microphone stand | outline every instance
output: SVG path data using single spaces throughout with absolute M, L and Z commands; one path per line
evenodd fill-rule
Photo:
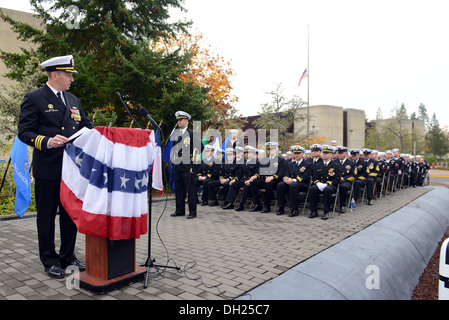
M 148 258 L 143 266 L 147 268 L 146 272 L 144 286 L 145 290 L 148 286 L 148 282 L 151 267 L 156 267 L 173 268 L 177 270 L 181 269 L 178 267 L 155 265 L 154 262 L 157 261 L 153 258 L 151 258 L 151 230 L 152 208 L 152 177 L 151 172 L 148 172 L 148 178 L 149 176 L 148 185 L 148 216 L 148 245 L 147 249 L 148 253 Z M 127 112 L 132 119 L 132 121 L 136 122 L 140 129 L 141 129 L 139 124 L 132 115 L 129 110 L 126 104 L 123 100 L 120 92 L 116 92 L 117 96 L 125 108 Z M 160 131 L 162 136 L 164 134 L 157 124 L 156 125 Z
M 179 271 L 180 267 L 175 266 L 161 265 L 157 265 L 153 263 L 157 261 L 151 257 L 151 230 L 152 208 L 152 177 L 151 172 L 149 172 L 148 191 L 149 195 L 148 206 L 148 235 L 147 260 L 143 266 L 147 269 L 146 272 L 144 284 L 145 290 L 148 286 L 149 277 L 151 268 L 155 267 L 155 268 L 159 267 L 175 269 Z M 161 135 L 163 134 L 161 129 L 159 128 Z M 153 127 L 151 124 L 151 130 Z

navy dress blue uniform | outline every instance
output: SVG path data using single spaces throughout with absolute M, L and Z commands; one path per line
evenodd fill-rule
M 277 196 L 279 207 L 277 214 L 280 215 L 284 214 L 284 209 L 286 201 L 286 195 L 288 192 L 290 196 L 289 199 L 290 201 L 289 206 L 291 210 L 289 214 L 290 218 L 299 214 L 298 207 L 300 200 L 300 193 L 308 190 L 310 181 L 310 177 L 312 173 L 311 167 L 312 167 L 311 163 L 302 158 L 297 161 L 292 158 L 291 161 L 287 161 L 288 165 L 287 166 L 286 172 L 283 178 L 284 181 L 279 182 L 277 186 Z M 300 154 L 305 152 L 305 149 L 299 146 L 292 146 L 291 149 L 296 158 L 296 154 Z M 290 179 L 293 179 L 292 183 Z
M 214 160 L 213 155 L 209 158 L 203 158 L 199 169 L 197 173 L 197 184 L 196 182 L 197 187 L 203 186 L 202 193 L 202 203 L 201 201 L 202 206 L 207 205 L 208 199 L 208 185 L 209 183 L 212 179 L 212 175 L 214 164 Z M 208 145 L 204 147 L 206 151 L 214 151 L 214 147 Z M 204 178 L 202 179 L 199 178 Z
M 349 192 L 350 194 L 355 178 L 354 172 L 355 168 L 355 162 L 348 158 L 343 159 L 336 162 L 340 165 L 341 180 L 339 185 L 340 213 L 345 213 L 345 209 L 348 193 Z M 338 152 L 343 153 L 349 151 L 344 147 L 339 147 Z
M 258 177 L 251 184 L 251 190 L 254 205 L 250 210 L 251 212 L 260 211 L 263 213 L 267 213 L 271 211 L 270 204 L 271 201 L 274 197 L 274 192 L 276 189 L 277 185 L 282 179 L 285 174 L 286 166 L 286 160 L 276 154 L 277 155 L 270 155 L 264 159 L 264 161 L 260 163 Z M 265 189 L 264 208 L 261 207 L 259 189 Z M 277 143 L 268 142 L 266 145 L 268 151 L 273 150 L 278 150 Z M 268 182 L 265 180 L 270 177 L 274 177 Z
M 243 188 L 242 195 L 240 202 L 235 209 L 236 211 L 240 211 L 244 210 L 244 205 L 250 193 L 251 179 L 253 177 L 258 173 L 260 163 L 259 162 L 256 157 L 256 148 L 249 146 L 245 146 L 245 154 L 252 154 L 252 158 L 248 160 L 246 157 L 242 169 L 241 178 L 233 183 L 228 192 L 227 199 L 226 199 L 229 205 L 223 209 L 231 209 L 236 196 L 240 188 Z
M 223 198 L 223 207 L 227 204 L 226 200 L 230 185 L 229 185 L 232 180 L 238 181 L 241 177 L 242 171 L 242 165 L 237 163 L 235 157 L 236 151 L 232 148 L 226 148 L 226 158 L 223 164 L 221 174 L 218 180 L 213 181 L 209 183 L 209 193 L 212 195 L 216 195 L 220 186 L 222 186 Z M 218 200 L 215 199 L 211 205 L 218 205 Z M 229 160 L 232 155 L 233 159 Z
M 336 193 L 338 185 L 340 181 L 341 174 L 340 171 L 340 167 L 338 163 L 330 159 L 330 155 L 333 153 L 333 149 L 328 146 L 323 146 L 322 152 L 328 154 L 329 158 L 326 162 L 323 158 L 323 162 L 319 162 L 314 166 L 313 171 L 312 186 L 310 187 L 309 194 L 310 211 L 309 218 L 313 218 L 318 217 L 317 207 L 318 201 L 318 196 L 321 192 L 323 195 L 324 213 L 322 217 L 323 220 L 328 219 L 328 215 L 332 201 L 332 194 Z M 325 184 L 324 188 L 320 191 L 320 184 Z
M 77 97 L 66 91 L 62 91 L 64 102 L 54 94 L 48 83 L 42 87 L 27 93 L 24 97 L 21 104 L 18 127 L 18 136 L 20 140 L 34 148 L 32 164 L 33 174 L 35 181 L 35 195 L 37 210 L 37 224 L 40 260 L 51 277 L 62 278 L 64 275 L 60 267 L 65 268 L 71 264 L 76 264 L 82 272 L 84 265 L 77 260 L 74 254 L 77 230 L 75 225 L 60 202 L 59 194 L 61 178 L 64 147 L 51 148 L 49 140 L 57 135 L 63 136 L 67 138 L 84 127 L 93 128 L 93 125 L 86 116 Z M 59 71 L 70 73 L 75 73 L 72 56 L 64 56 L 50 59 L 41 64 L 48 72 Z M 58 255 L 55 248 L 55 218 L 59 206 L 60 232 L 61 243 Z
M 356 202 L 362 190 L 365 186 L 368 200 L 368 205 L 372 205 L 374 186 L 377 180 L 377 176 L 380 169 L 376 160 L 370 159 L 364 159 L 360 158 L 356 165 L 356 180 L 354 184 L 354 199 Z M 362 151 L 365 157 L 368 157 L 371 153 L 371 149 L 364 149 Z
M 184 130 L 176 129 L 172 136 L 173 141 L 172 154 L 172 161 L 174 170 L 176 211 L 170 216 L 185 216 L 185 203 L 188 202 L 189 212 L 188 219 L 197 217 L 197 203 L 198 201 L 196 189 L 197 179 L 197 174 L 201 166 L 200 155 L 204 147 L 198 134 L 186 127 Z M 182 110 L 175 113 L 177 121 L 185 119 L 190 120 L 191 116 Z

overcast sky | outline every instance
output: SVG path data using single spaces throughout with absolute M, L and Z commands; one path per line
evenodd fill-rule
M 368 119 L 374 119 L 377 110 L 381 107 L 384 118 L 389 117 L 393 108 L 398 104 L 404 103 L 409 114 L 417 111 L 420 103 L 425 104 L 430 116 L 435 112 L 442 126 L 449 126 L 449 18 L 449 0 L 416 1 L 412 0 L 380 0 L 374 1 L 352 0 L 185 0 L 186 14 L 178 14 L 194 22 L 194 29 L 204 34 L 205 43 L 212 45 L 212 51 L 230 61 L 235 74 L 231 80 L 235 95 L 240 98 L 236 106 L 243 115 L 256 115 L 262 103 L 270 101 L 265 92 L 273 90 L 277 84 L 282 84 L 286 96 L 297 95 L 307 101 L 307 79 L 298 87 L 298 80 L 307 66 L 307 25 L 310 25 L 310 105 L 325 104 L 365 110 Z M 30 6 L 27 0 L 0 0 L 0 6 L 30 12 Z

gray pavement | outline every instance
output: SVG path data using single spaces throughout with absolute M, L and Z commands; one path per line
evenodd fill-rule
M 45 274 L 38 256 L 35 215 L 27 215 L 21 219 L 0 219 L 0 300 L 34 300 L 38 299 L 97 300 L 229 300 L 241 297 L 252 290 L 323 251 L 354 235 L 413 201 L 432 189 L 432 187 L 405 189 L 387 196 L 375 202 L 374 206 L 358 205 L 356 211 L 336 216 L 326 221 L 319 219 L 308 219 L 307 214 L 298 217 L 278 216 L 273 212 L 268 214 L 244 212 L 225 211 L 218 207 L 198 207 L 198 218 L 189 220 L 183 217 L 169 217 L 174 210 L 174 201 L 153 202 L 151 241 L 151 256 L 156 259 L 156 264 L 179 266 L 182 270 L 166 269 L 151 269 L 151 276 L 148 287 L 144 289 L 143 282 L 138 282 L 102 295 L 96 295 L 83 289 L 72 289 L 65 279 L 51 279 Z M 147 258 L 148 234 L 136 240 L 136 259 L 138 264 L 144 264 Z M 79 234 L 77 239 L 76 254 L 79 259 L 85 261 L 85 235 Z M 60 238 L 57 224 L 56 239 Z

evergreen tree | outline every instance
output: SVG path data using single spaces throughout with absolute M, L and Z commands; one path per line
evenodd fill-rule
M 64 0 L 56 1 L 32 0 L 31 5 L 46 24 L 45 32 L 7 17 L 0 10 L 0 17 L 9 22 L 20 39 L 37 44 L 37 53 L 41 61 L 54 56 L 72 54 L 78 72 L 70 91 L 80 98 L 83 108 L 89 112 L 96 108 L 106 111 L 114 111 L 118 114 L 117 125 L 123 125 L 130 120 L 115 93 L 120 92 L 135 114 L 140 107 L 146 107 L 157 122 L 163 121 L 164 132 L 171 131 L 175 123 L 173 114 L 179 109 L 190 113 L 194 119 L 201 120 L 208 116 L 208 89 L 192 82 L 181 81 L 180 76 L 189 70 L 189 64 L 193 53 L 177 51 L 167 52 L 152 49 L 151 44 L 162 37 L 174 36 L 179 32 L 187 32 L 190 22 L 168 22 L 170 8 L 183 10 L 182 0 L 137 0 L 133 1 L 117 0 Z M 24 75 L 24 68 L 32 53 L 22 49 L 22 53 L 16 54 L 0 51 L 0 57 L 11 71 L 7 74 L 9 78 L 20 81 Z
M 440 127 L 438 119 L 436 117 L 435 113 L 433 113 L 433 116 L 429 124 L 429 129 L 426 135 L 426 139 L 427 151 L 435 156 L 440 157 L 446 155 L 449 151 L 449 145 L 446 137 L 443 131 Z

